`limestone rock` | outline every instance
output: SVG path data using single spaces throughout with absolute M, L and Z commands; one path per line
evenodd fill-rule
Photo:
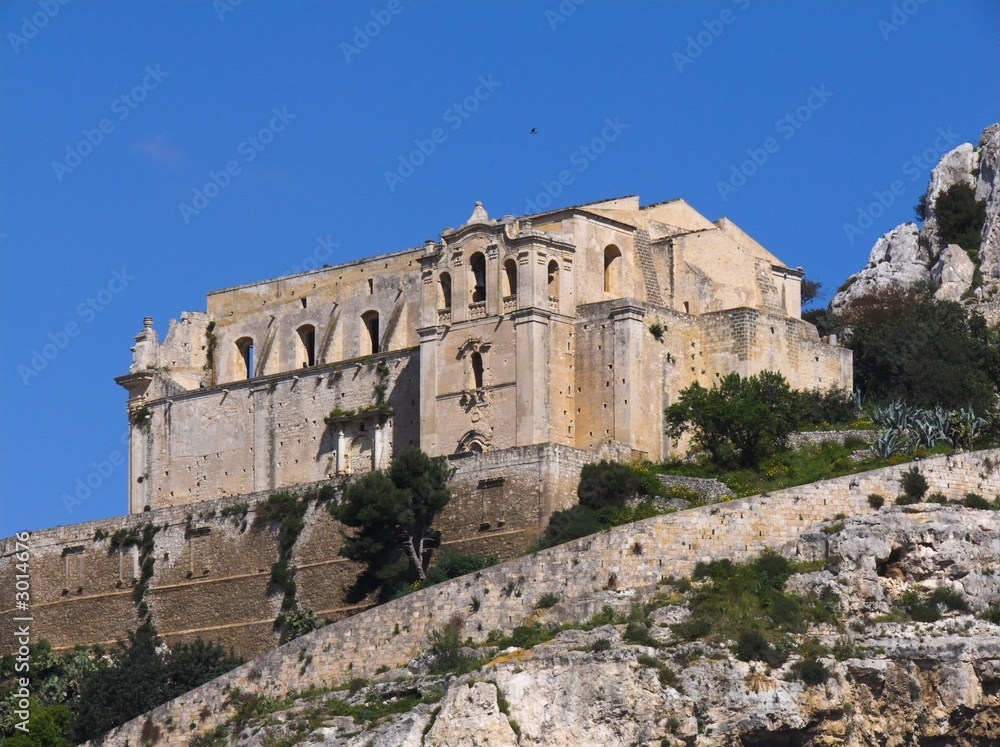
M 935 218 L 934 206 L 939 195 L 958 183 L 964 183 L 971 187 L 976 188 L 976 180 L 972 174 L 978 163 L 978 155 L 972 145 L 968 143 L 964 143 L 942 156 L 940 161 L 931 172 L 927 192 L 928 211 L 927 216 L 929 220 Z
M 976 188 L 977 199 L 986 199 L 986 216 L 983 232 L 983 244 L 980 250 L 982 261 L 982 271 L 985 279 L 995 281 L 1000 280 L 1000 124 L 994 124 L 987 128 L 980 139 L 979 172 Z
M 965 293 L 972 287 L 973 276 L 975 271 L 975 264 L 966 251 L 959 246 L 951 243 L 944 250 L 931 270 L 931 277 L 940 284 L 934 295 L 940 300 L 960 301 Z
M 899 226 L 883 236 L 876 242 L 870 254 L 868 262 L 863 270 L 849 278 L 845 288 L 835 295 L 831 305 L 834 311 L 840 311 L 853 300 L 865 294 L 884 291 L 893 288 L 908 288 L 931 278 L 928 269 L 930 253 L 919 241 L 919 232 L 915 224 L 908 223 Z
M 972 747 L 993 744 L 1000 731 L 1000 627 L 975 616 L 1000 598 L 1000 512 L 921 503 L 848 519 L 837 532 L 808 532 L 787 552 L 798 559 L 826 559 L 824 569 L 792 576 L 785 589 L 813 597 L 834 595 L 842 624 L 817 624 L 795 640 L 800 644 L 809 638 L 838 654 L 818 657 L 830 675 L 825 683 L 807 685 L 793 673 L 801 655 L 794 653 L 780 667 L 735 658 L 731 641 L 678 641 L 669 630 L 691 612 L 677 592 L 632 600 L 659 605 L 647 618 L 654 645 L 639 644 L 624 623 L 577 630 L 569 620 L 555 638 L 528 649 L 488 650 L 479 669 L 457 677 L 427 674 L 368 685 L 352 695 L 333 693 L 318 701 L 299 700 L 288 710 L 268 715 L 266 725 L 247 724 L 231 743 L 243 747 L 263 747 L 273 743 L 335 747 L 578 747 L 782 745 L 859 747 L 873 745 L 950 745 Z M 946 585 L 968 604 L 971 613 L 941 608 L 941 619 L 928 623 L 887 616 L 906 589 L 927 590 Z M 323 713 L 325 698 L 344 700 L 308 735 L 301 725 Z M 399 714 L 390 705 L 419 693 L 422 703 Z M 609 591 L 599 591 L 580 611 L 609 604 Z M 364 716 L 366 707 L 387 709 L 383 719 Z M 332 715 L 348 710 L 359 716 Z
M 955 184 L 963 183 L 975 188 L 977 199 L 986 200 L 986 216 L 979 253 L 983 287 L 975 290 L 975 299 L 982 301 L 996 300 L 1000 295 L 1000 123 L 985 128 L 977 147 L 965 142 L 943 156 L 930 174 L 926 195 L 928 216 L 919 230 L 911 223 L 900 225 L 875 242 L 866 267 L 849 278 L 845 288 L 834 296 L 830 306 L 835 312 L 842 310 L 852 299 L 869 292 L 877 292 L 893 287 L 909 288 L 930 278 L 942 281 L 936 297 L 943 300 L 960 301 L 971 287 L 973 263 L 942 244 L 937 229 L 936 202 L 939 196 Z M 983 307 L 988 320 L 1000 321 L 1000 308 L 989 312 Z
M 458 684 L 449 689 L 442 702 L 440 710 L 424 740 L 425 747 L 516 747 L 518 739 L 498 704 L 496 684 L 484 682 L 473 682 L 465 684 Z

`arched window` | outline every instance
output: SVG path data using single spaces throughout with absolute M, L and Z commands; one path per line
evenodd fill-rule
M 517 294 L 517 268 L 516 261 L 512 258 L 505 260 L 503 267 L 504 271 L 504 297 L 513 296 Z
M 613 294 L 619 294 L 621 290 L 622 253 L 618 247 L 614 245 L 608 245 L 604 251 L 604 289 L 606 293 Z
M 473 379 L 473 384 L 475 389 L 483 389 L 483 362 L 481 354 L 478 352 L 473 352 L 470 359 Z
M 253 340 L 249 337 L 244 337 L 237 340 L 235 344 L 237 349 L 239 360 L 237 367 L 237 375 L 245 375 L 244 377 L 248 379 L 253 376 Z
M 369 311 L 361 316 L 360 355 L 365 355 L 374 354 L 380 352 L 379 341 L 379 316 L 377 311 Z
M 298 344 L 297 367 L 311 367 L 316 364 L 315 353 L 315 326 L 307 324 L 302 326 L 297 330 L 298 338 Z
M 486 263 L 484 255 L 480 252 L 475 252 L 470 259 L 470 268 L 472 284 L 472 303 L 481 302 L 486 301 Z
M 548 297 L 552 298 L 559 298 L 559 266 L 556 260 L 551 260 L 548 265 L 547 286 Z
M 442 309 L 450 309 L 452 304 L 452 286 L 450 273 L 442 272 L 439 279 L 439 286 L 438 307 Z

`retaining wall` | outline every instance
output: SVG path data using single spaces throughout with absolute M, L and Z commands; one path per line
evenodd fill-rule
M 900 491 L 900 476 L 913 465 L 906 464 L 689 510 L 626 525 L 444 583 L 340 621 L 275 650 L 154 710 L 149 718 L 163 729 L 171 745 L 187 745 L 189 736 L 224 722 L 232 713 L 226 694 L 232 688 L 276 698 L 308 688 L 336 686 L 353 677 L 371 677 L 380 668 L 401 666 L 425 647 L 429 633 L 458 615 L 464 619 L 464 634 L 483 641 L 492 628 L 507 631 L 529 619 L 540 596 L 550 592 L 566 602 L 610 586 L 650 593 L 664 576 L 688 576 L 697 562 L 725 558 L 744 561 L 767 547 L 790 549 L 801 534 L 841 513 L 848 516 L 872 513 L 867 495 L 877 493 L 891 501 Z M 1000 449 L 922 460 L 917 465 L 934 491 L 956 500 L 973 491 L 992 499 L 1000 490 Z M 139 717 L 109 735 L 105 745 L 139 744 L 145 717 Z M 472 612 L 472 597 L 479 599 L 478 611 Z

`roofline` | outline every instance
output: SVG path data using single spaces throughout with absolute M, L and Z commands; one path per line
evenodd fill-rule
M 367 256 L 339 264 L 322 267 L 316 269 L 249 282 L 208 291 L 205 296 L 210 296 L 274 282 L 294 278 L 298 278 L 332 271 L 355 265 L 392 257 L 396 257 L 410 253 L 423 252 L 423 246 L 419 246 L 396 251 Z

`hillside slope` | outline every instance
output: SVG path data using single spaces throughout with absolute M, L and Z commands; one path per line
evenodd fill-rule
M 1000 513 L 931 505 L 886 508 L 873 515 L 826 526 L 825 531 L 805 533 L 790 551 L 795 556 L 819 561 L 815 570 L 790 576 L 786 589 L 827 603 L 834 615 L 792 636 L 797 647 L 783 664 L 739 660 L 728 644 L 710 637 L 680 640 L 671 625 L 696 619 L 697 598 L 709 582 L 667 584 L 640 609 L 635 593 L 606 590 L 538 614 L 538 621 L 570 626 L 550 640 L 526 648 L 486 649 L 488 662 L 461 676 L 434 674 L 435 656 L 424 654 L 402 669 L 378 675 L 375 683 L 285 703 L 246 700 L 243 715 L 204 743 L 257 746 L 322 744 L 332 747 L 457 747 L 685 745 L 995 745 L 1000 737 L 1000 625 L 976 617 L 1000 598 Z M 910 588 L 925 596 L 939 587 L 941 620 L 917 623 L 912 617 L 935 617 L 925 609 L 906 612 Z M 820 665 L 812 676 L 802 668 L 803 654 Z
M 432 670 L 463 672 L 470 666 L 454 659 L 459 639 L 473 639 L 476 657 L 496 655 L 512 645 L 530 651 L 510 651 L 469 677 L 498 682 L 513 720 L 523 719 L 521 744 L 556 744 L 572 721 L 576 744 L 657 744 L 683 734 L 689 742 L 735 734 L 745 743 L 808 744 L 820 723 L 828 731 L 865 707 L 881 714 L 904 670 L 915 677 L 933 670 L 942 705 L 926 706 L 925 724 L 972 739 L 993 728 L 1000 673 L 999 629 L 966 615 L 928 628 L 908 623 L 907 609 L 927 619 L 927 602 L 905 585 L 948 583 L 957 587 L 940 599 L 949 604 L 960 598 L 973 614 L 1000 600 L 1000 513 L 929 505 L 875 509 L 872 493 L 892 498 L 899 493 L 908 464 L 850 475 L 629 524 L 434 586 L 315 631 L 181 696 L 109 733 L 102 744 L 226 745 L 255 743 L 288 747 L 310 738 L 334 744 L 419 744 L 422 736 L 463 721 L 459 711 L 428 727 L 433 709 L 466 707 L 460 698 L 453 707 L 443 689 L 456 681 Z M 765 589 L 774 620 L 757 617 L 744 626 L 745 611 L 713 612 L 705 601 L 747 596 L 742 585 L 730 581 L 727 593 L 700 595 L 680 580 L 698 572 L 698 563 L 749 562 L 768 547 L 814 565 L 788 582 L 788 590 Z M 956 502 L 972 492 L 990 497 L 1000 494 L 1000 451 L 990 450 L 924 459 L 919 465 L 931 492 Z M 747 628 L 768 638 L 754 649 L 777 669 L 735 661 L 728 650 Z M 781 679 L 802 656 L 814 659 L 802 674 L 813 678 L 825 664 L 837 675 L 820 689 Z M 870 694 L 844 707 L 829 699 L 861 675 L 871 680 Z M 728 678 L 738 674 L 767 695 L 749 712 Z M 672 624 L 684 621 L 686 607 L 697 614 L 681 630 L 686 642 L 669 640 Z M 282 719 L 296 727 L 280 736 L 259 728 Z M 444 735 L 437 744 L 505 744 Z M 572 622 L 552 643 L 551 631 L 534 623 Z M 849 669 L 851 659 L 872 662 L 872 676 Z M 823 644 L 842 655 L 858 650 L 844 662 L 827 661 Z M 635 646 L 649 644 L 651 636 L 670 646 L 650 652 Z M 769 730 L 789 732 L 785 743 L 760 735 Z M 280 717 L 303 693 L 313 698 Z M 579 629 L 612 625 L 593 638 Z M 328 699 L 340 687 L 355 700 Z M 964 677 L 958 690 L 950 683 L 953 669 Z M 870 729 L 902 729 L 902 720 Z M 447 653 L 443 661 L 427 656 L 428 649 Z M 388 724 L 377 726 L 379 718 L 399 713 Z M 886 743 L 954 744 L 929 740 Z M 761 574 L 751 575 L 747 587 L 759 584 Z M 383 683 L 373 690 L 360 689 L 370 681 Z M 891 611 L 892 618 L 877 624 L 875 618 Z M 793 590 L 803 591 L 801 598 L 784 599 Z M 916 685 L 905 690 L 916 701 Z

